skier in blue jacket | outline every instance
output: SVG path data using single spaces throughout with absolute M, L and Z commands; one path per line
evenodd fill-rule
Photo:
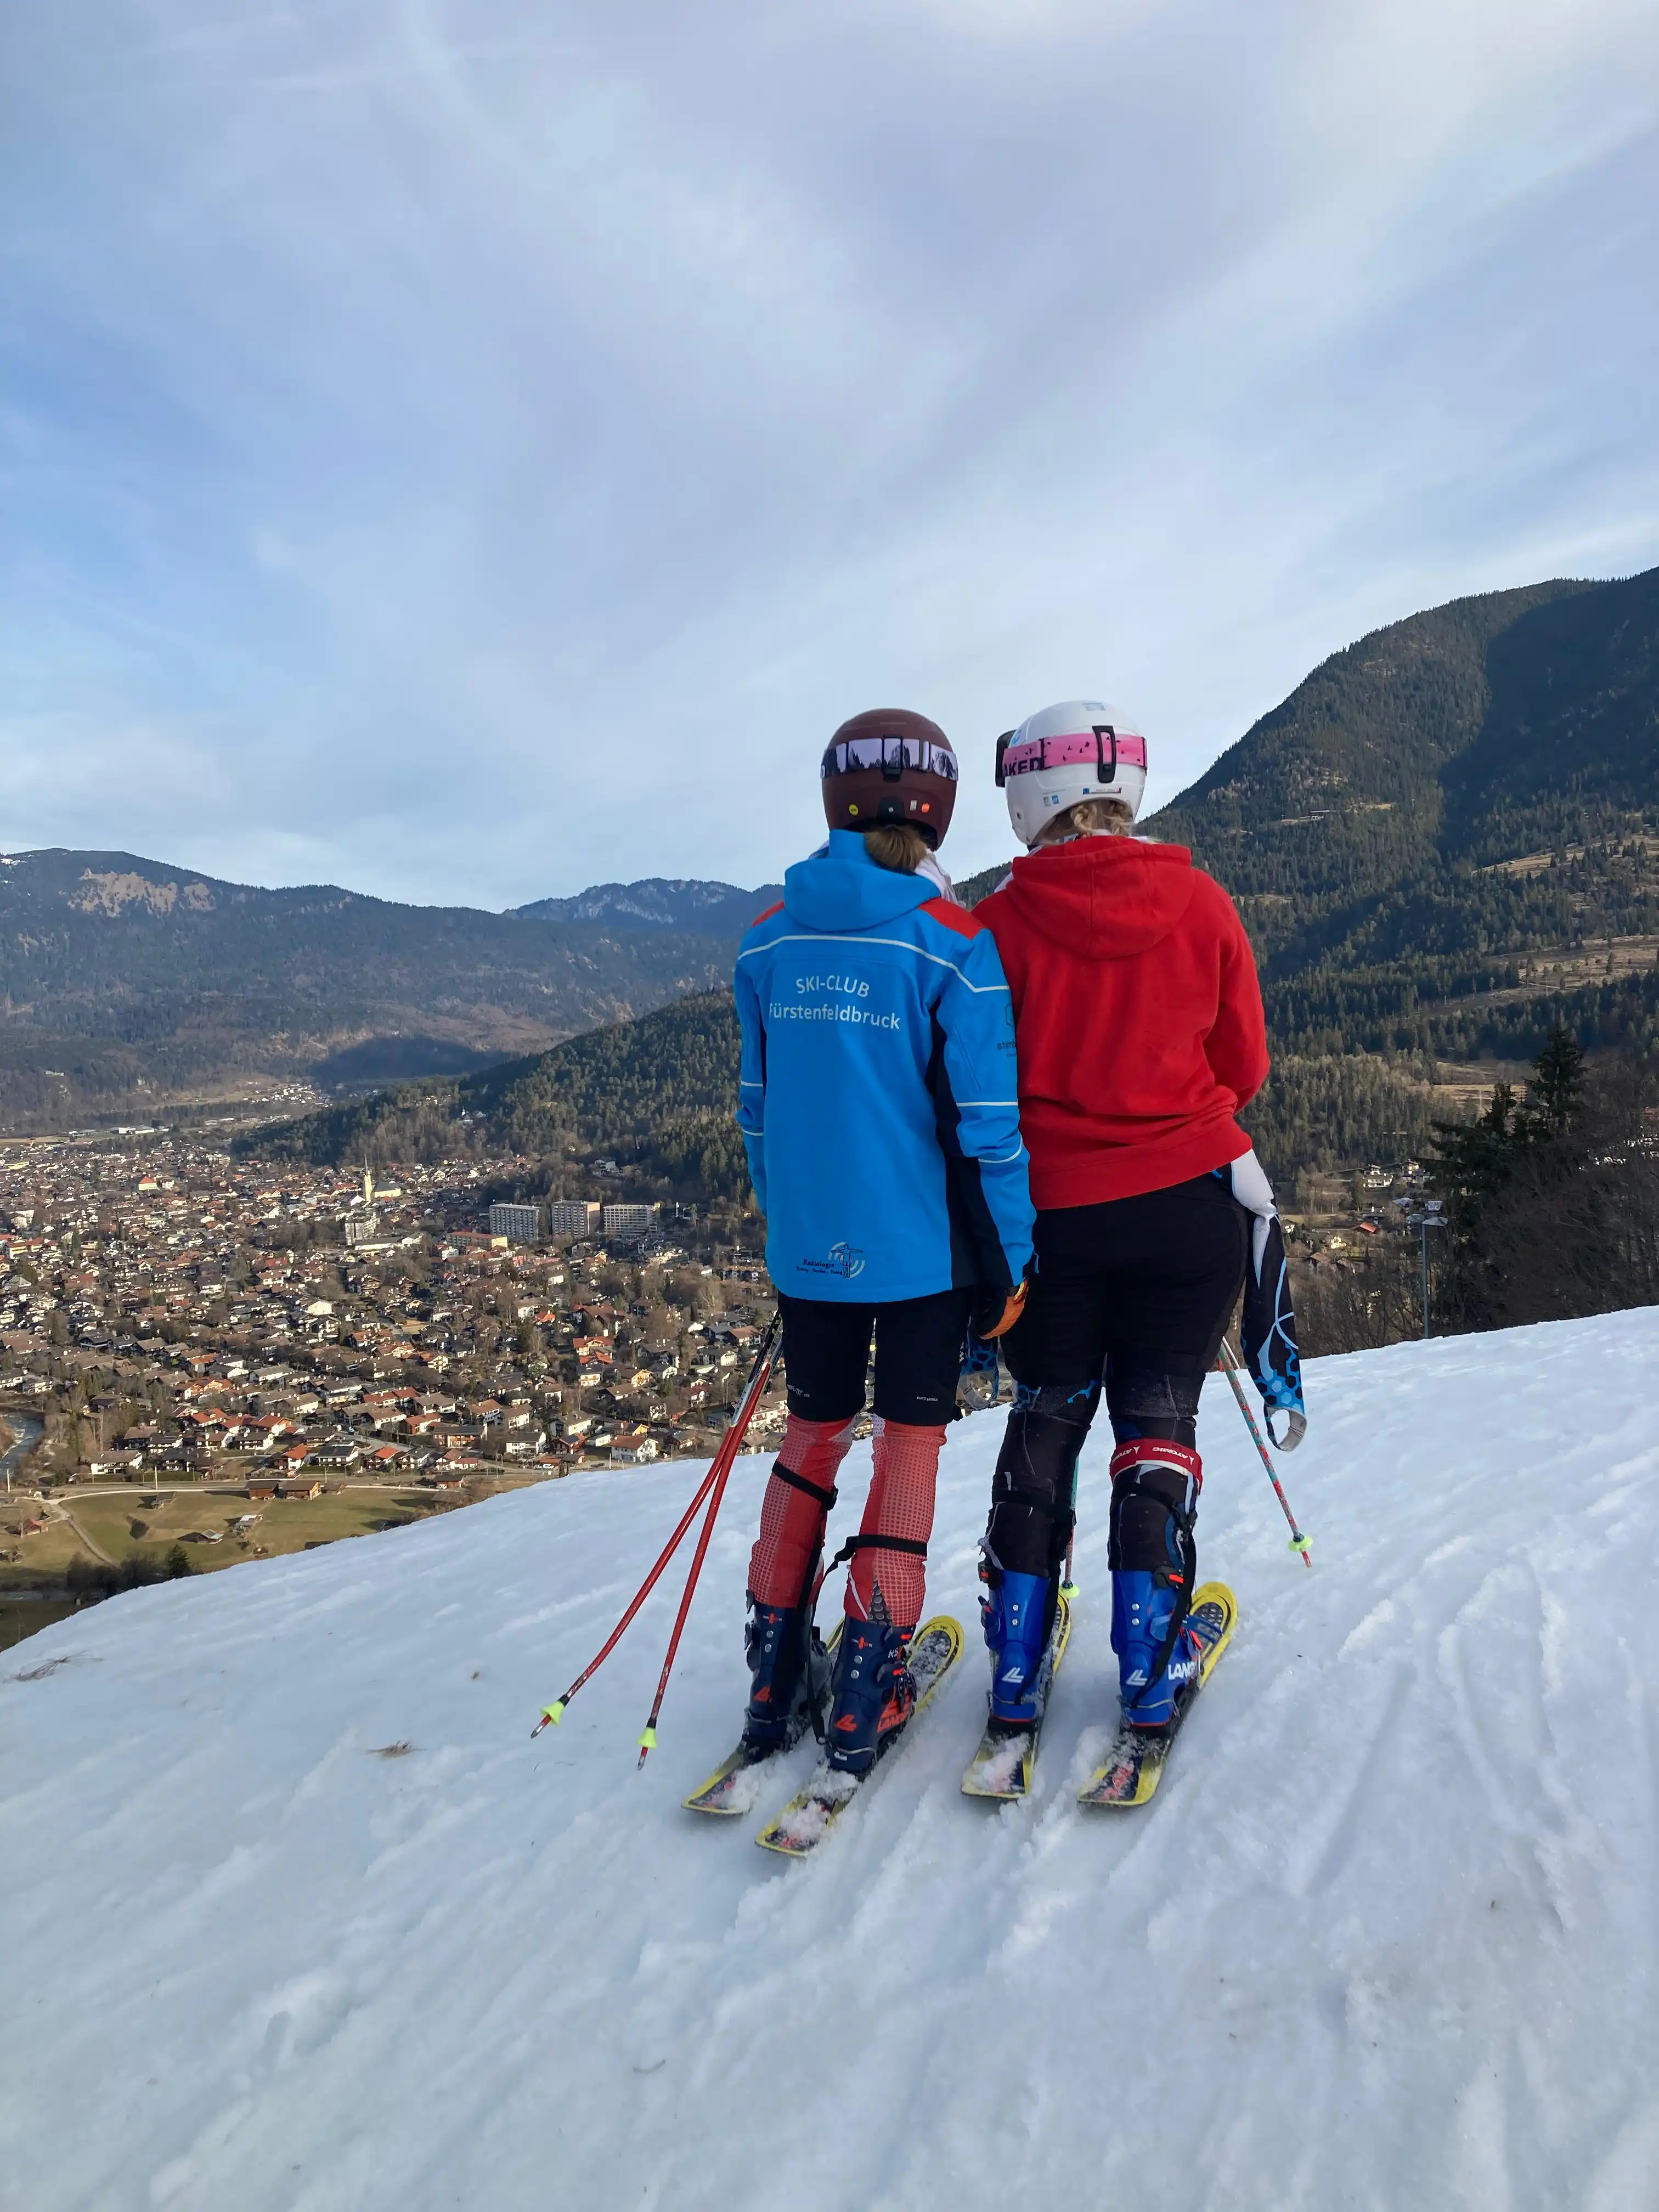
M 793 1741 L 829 1699 L 825 1753 L 831 1766 L 856 1774 L 873 1764 L 880 1739 L 908 1721 L 915 1693 L 904 1660 L 921 1612 L 939 1454 L 953 1407 L 966 1321 L 998 1335 L 1018 1316 L 1034 1220 L 1019 1127 L 1011 1000 L 994 939 L 957 902 L 933 854 L 949 825 L 957 784 L 956 757 L 938 726 L 908 710 L 875 710 L 842 724 L 821 767 L 829 842 L 786 874 L 784 901 L 750 926 L 736 961 L 735 994 L 742 1035 L 740 1121 L 782 1315 L 789 1424 L 765 1497 L 750 1565 L 746 1654 L 752 1675 L 744 1742 L 757 1756 Z M 862 1408 L 873 1334 L 873 1477 L 847 1583 L 843 1632 L 831 1669 L 805 1619 L 837 1471 Z

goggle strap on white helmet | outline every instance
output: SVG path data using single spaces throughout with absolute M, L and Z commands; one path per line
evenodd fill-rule
M 1098 700 L 1072 700 L 1043 708 L 997 739 L 995 781 L 1005 791 L 1013 828 L 1024 844 L 1034 846 L 1049 823 L 1087 799 L 1111 799 L 1127 807 L 1132 818 L 1139 815 L 1148 772 L 1146 744 L 1127 714 Z
M 998 790 L 1006 790 L 1010 776 L 1024 776 L 1055 768 L 1071 768 L 1091 762 L 1101 783 L 1117 783 L 1117 764 L 1121 760 L 1125 768 L 1146 768 L 1146 738 L 1126 732 L 1120 737 L 1109 721 L 1097 721 L 1085 732 L 1074 729 L 1065 737 L 1031 737 L 1022 744 L 1015 744 L 1016 730 L 1006 730 L 998 740 Z
M 1016 744 L 1018 732 L 1006 732 L 997 739 L 995 778 L 998 787 L 1005 787 L 1009 775 L 1041 771 L 1093 761 L 1099 782 L 1106 786 L 1116 781 L 1120 763 L 1145 769 L 1146 763 L 1145 738 L 1125 732 L 1121 738 L 1110 724 L 1092 724 L 1089 732 L 1047 736 Z

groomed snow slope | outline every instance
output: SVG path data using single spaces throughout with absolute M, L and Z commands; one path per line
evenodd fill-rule
M 1224 1387 L 1206 1394 L 1200 1564 L 1240 1596 L 1238 1633 L 1147 1813 L 1080 1814 L 1072 1795 L 1102 1744 L 1115 1682 L 1106 1633 L 1104 1442 L 1085 1461 L 1080 1613 L 1033 1807 L 993 1809 L 957 1794 L 983 1706 L 980 1648 L 817 1863 L 794 1867 L 678 1805 L 733 1735 L 743 1690 L 738 1618 L 763 1460 L 740 1462 L 651 1764 L 636 1779 L 634 1751 L 672 1608 L 653 1605 L 558 1731 L 527 1741 L 537 1710 L 592 1654 L 690 1490 L 690 1468 L 570 1479 L 401 1533 L 119 1598 L 21 1646 L 0 1680 L 0 2196 L 8 2212 L 608 2208 L 1617 2208 L 1659 2203 L 1659 1767 L 1653 1689 L 1659 1678 L 1659 1310 L 1326 1361 L 1311 1370 L 1310 1443 L 1284 1466 L 1317 1562 L 1303 1571 Z M 1000 1423 L 993 1414 L 958 1425 L 947 1451 L 931 1594 L 973 1626 L 974 1551 Z

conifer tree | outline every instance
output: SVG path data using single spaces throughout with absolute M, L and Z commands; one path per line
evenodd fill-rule
M 1536 1123 L 1539 1135 L 1557 1136 L 1566 1127 L 1582 1098 L 1584 1078 L 1584 1055 L 1577 1040 L 1565 1024 L 1558 1021 L 1534 1063 L 1534 1075 L 1529 1085 L 1527 1103 L 1528 1117 Z

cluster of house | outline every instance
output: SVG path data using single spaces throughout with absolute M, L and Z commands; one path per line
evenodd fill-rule
M 1427 1173 L 1419 1161 L 1407 1158 L 1401 1168 L 1372 1164 L 1357 1178 L 1359 1207 L 1357 1217 L 1329 1228 L 1316 1243 L 1340 1261 L 1352 1256 L 1389 1231 L 1403 1227 L 1410 1210 L 1422 1202 Z M 1310 1263 L 1318 1266 L 1316 1256 Z
M 176 1133 L 0 1145 L 0 1395 L 36 1402 L 46 1419 L 45 1471 L 105 1479 L 143 1473 L 244 1479 L 255 1497 L 307 1496 L 325 1480 L 421 1476 L 441 1486 L 478 1468 L 556 1474 L 578 1462 L 639 1463 L 678 1449 L 704 1449 L 757 1328 L 744 1306 L 754 1264 L 705 1265 L 659 1236 L 654 1208 L 618 1221 L 626 1255 L 603 1240 L 604 1215 L 583 1206 L 580 1228 L 602 1233 L 550 1244 L 555 1217 L 538 1208 L 533 1243 L 496 1230 L 479 1202 L 496 1164 L 453 1163 L 406 1171 L 392 1184 L 325 1170 L 250 1164 Z M 782 1422 L 769 1405 L 757 1433 Z

